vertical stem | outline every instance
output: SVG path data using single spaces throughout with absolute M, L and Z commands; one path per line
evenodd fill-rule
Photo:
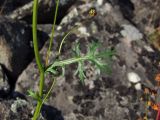
M 47 66 L 48 65 L 48 61 L 50 54 L 50 53 L 52 46 L 54 34 L 56 21 L 57 17 L 58 9 L 59 4 L 59 0 L 55 0 L 56 2 L 56 8 L 54 18 L 52 29 L 51 35 L 50 39 L 49 46 L 47 53 L 46 59 L 45 63 L 46 61 L 45 65 Z
M 44 71 L 43 66 L 41 61 L 39 52 L 38 47 L 37 32 L 37 18 L 38 4 L 38 0 L 34 0 L 33 7 L 33 12 L 32 25 L 33 39 L 34 51 L 36 62 L 37 63 L 40 75 L 40 79 L 39 90 L 39 95 L 41 98 L 43 94 L 44 78 Z M 41 107 L 41 101 L 38 101 L 36 109 L 33 117 L 32 120 L 37 120 L 38 117 L 40 113 Z

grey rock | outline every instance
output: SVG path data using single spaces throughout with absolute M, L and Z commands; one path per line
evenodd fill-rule
M 112 82 L 117 82 L 118 85 L 125 85 L 127 90 L 128 84 L 126 77 L 126 71 L 130 68 L 126 68 L 127 70 L 125 70 L 116 63 L 114 65 L 113 72 L 119 75 L 111 75 L 111 84 L 109 81 L 108 74 L 104 73 L 105 78 L 97 74 L 91 66 L 87 64 L 85 67 L 87 71 L 86 72 L 87 77 L 85 80 L 87 85 L 83 87 L 78 82 L 78 78 L 73 75 L 74 67 L 67 67 L 67 69 L 65 77 L 61 77 L 57 79 L 59 84 L 55 88 L 48 101 L 48 104 L 57 108 L 61 110 L 64 115 L 64 118 L 78 120 L 78 117 L 82 117 L 83 120 L 88 120 L 92 119 L 99 120 L 106 120 L 104 119 L 110 120 L 114 119 L 123 120 L 126 116 L 131 119 L 131 115 L 124 113 L 130 108 L 124 108 L 120 107 L 118 102 L 116 99 L 117 95 Z M 76 23 L 82 24 L 82 28 L 86 30 L 88 34 L 82 34 L 79 29 L 74 31 L 70 36 L 68 36 L 63 47 L 62 54 L 62 58 L 66 59 L 72 56 L 70 49 L 74 46 L 76 39 L 80 42 L 84 52 L 85 52 L 87 48 L 87 44 L 88 44 L 97 39 L 99 42 L 103 43 L 103 47 L 108 48 L 114 45 L 118 50 L 118 43 L 114 43 L 111 39 L 110 43 L 108 40 L 115 37 L 120 42 L 119 38 L 120 31 L 118 26 L 121 26 L 123 22 L 125 22 L 124 18 L 116 19 L 118 15 L 119 16 L 113 8 L 112 9 L 113 14 L 103 13 L 102 16 L 100 12 L 97 17 L 93 18 L 90 22 L 82 18 L 87 17 L 86 12 L 90 8 L 86 9 L 87 6 L 73 7 L 74 11 L 70 11 L 74 14 L 69 14 L 63 19 L 61 25 L 57 26 L 55 39 L 53 51 L 49 59 L 50 63 L 55 59 L 55 53 L 57 46 L 58 48 L 58 43 L 66 32 L 66 31 L 73 27 Z M 35 66 L 35 60 L 23 72 L 19 77 L 17 83 L 16 90 L 21 92 L 26 93 L 29 88 L 34 90 L 38 90 L 39 74 L 37 69 Z M 45 54 L 47 49 L 48 43 L 47 41 L 46 43 L 41 51 L 42 58 L 45 59 Z M 45 90 L 47 90 L 52 83 L 49 77 L 45 81 Z M 111 29 L 106 30 L 107 24 Z M 91 7 L 94 3 L 89 3 Z M 123 48 L 125 49 L 123 44 L 121 43 Z M 120 50 L 118 54 L 122 54 Z M 106 89 L 109 87 L 114 89 Z M 126 92 L 126 96 L 130 93 Z M 94 32 L 96 26 L 96 32 Z M 131 49 L 130 47 L 126 49 Z M 66 20 L 69 19 L 69 21 Z M 127 58 L 127 56 L 124 57 Z
M 19 99 L 15 100 L 6 100 L 0 101 L 0 119 L 3 120 L 30 120 L 32 116 L 31 110 L 32 112 L 33 107 L 31 103 L 25 100 Z
M 147 34 L 154 28 L 159 26 L 159 22 L 160 14 L 159 16 L 160 7 L 159 9 L 160 1 L 158 0 L 154 1 L 150 0 L 142 1 L 135 0 L 131 0 L 134 5 L 135 8 L 134 13 L 136 13 L 133 18 L 132 21 L 134 21 L 136 23 L 140 30 L 145 30 L 143 31 Z
M 0 112 L 1 110 L 0 115 L 0 119 L 5 120 L 6 120 L 10 113 L 10 112 L 6 103 L 4 102 L 5 103 L 0 102 Z
M 121 33 L 124 37 L 128 38 L 128 40 L 132 41 L 137 40 L 141 40 L 143 36 L 138 30 L 138 28 L 137 30 L 134 26 L 126 25 L 122 25 L 124 29 L 124 30 L 121 31 Z
M 34 110 L 35 110 L 33 104 L 33 99 L 28 98 L 28 97 L 24 99 L 22 99 L 18 97 L 17 97 L 13 99 L 8 99 L 6 100 L 4 99 L 0 101 L 0 119 L 3 120 L 31 120 L 33 116 Z M 57 109 L 48 105 L 43 105 L 42 107 L 42 111 L 38 119 L 39 120 L 64 120 L 62 115 L 60 111 Z
M 13 113 L 17 113 L 19 108 L 23 108 L 22 107 L 26 108 L 29 104 L 28 105 L 27 101 L 20 99 L 18 99 L 15 101 L 14 102 L 11 106 L 11 110 Z
M 140 31 L 147 36 L 156 28 L 160 25 L 159 21 L 160 19 L 159 10 L 160 12 L 159 4 L 160 6 L 160 1 L 158 0 L 153 1 L 151 0 L 146 0 L 142 1 L 136 0 L 110 0 L 110 4 L 111 3 L 113 7 L 117 7 L 122 14 L 124 18 L 128 20 L 132 25 L 137 27 L 139 30 Z
M 138 118 L 141 113 L 142 115 L 145 109 L 141 109 L 139 98 L 138 94 L 140 89 L 136 89 L 135 85 L 129 82 L 127 78 L 127 73 L 132 72 L 138 73 L 141 79 L 140 82 L 153 85 L 154 74 L 157 73 L 158 69 L 155 63 L 159 61 L 160 57 L 155 57 L 155 51 L 150 52 L 146 50 L 145 46 L 149 46 L 149 44 L 144 40 L 143 31 L 138 27 L 131 21 L 132 17 L 134 20 L 134 14 L 131 15 L 131 19 L 127 18 L 130 16 L 124 16 L 124 14 L 120 8 L 126 4 L 117 5 L 116 0 L 112 2 L 104 1 L 102 5 L 98 7 L 94 2 L 89 2 L 85 4 L 79 5 L 79 4 L 71 9 L 69 14 L 62 19 L 62 21 L 55 31 L 56 34 L 54 44 L 49 61 L 50 64 L 55 60 L 56 54 L 56 49 L 64 34 L 76 25 L 81 25 L 81 30 L 77 29 L 72 34 L 68 36 L 63 47 L 61 59 L 66 59 L 72 56 L 70 49 L 74 46 L 76 41 L 79 41 L 83 52 L 85 52 L 89 44 L 93 41 L 98 41 L 103 44 L 100 50 L 102 50 L 105 48 L 112 48 L 116 50 L 116 55 L 112 59 L 113 63 L 109 63 L 112 70 L 112 74 L 103 73 L 100 75 L 96 74 L 96 70 L 93 69 L 90 65 L 86 64 L 86 75 L 89 75 L 85 80 L 87 84 L 85 87 L 79 84 L 77 76 L 72 75 L 76 66 L 72 65 L 66 68 L 66 73 L 64 77 L 57 77 L 58 82 L 53 91 L 50 97 L 47 101 L 49 105 L 53 106 L 61 110 L 63 114 L 65 119 L 70 120 L 80 120 L 78 119 L 87 120 L 124 120 L 129 119 L 134 120 Z M 21 92 L 26 93 L 28 89 L 38 90 L 39 75 L 35 61 L 32 62 L 23 72 L 19 77 L 17 83 L 16 90 Z M 88 20 L 88 10 L 93 6 L 99 9 L 97 11 L 97 16 L 96 16 Z M 44 62 L 48 45 L 48 41 L 46 43 L 41 51 L 41 56 Z M 49 75 L 45 80 L 45 92 L 49 88 L 52 82 Z M 124 36 L 121 33 L 123 24 L 128 25 L 125 30 L 127 31 Z M 150 114 L 149 117 L 154 118 L 154 114 Z M 126 34 L 127 32 L 127 36 L 131 41 L 126 40 Z M 104 8 L 108 7 L 105 12 Z M 125 10 L 130 9 L 128 8 L 124 8 Z M 98 11 L 103 11 L 102 13 Z M 133 37 L 131 33 L 133 33 Z

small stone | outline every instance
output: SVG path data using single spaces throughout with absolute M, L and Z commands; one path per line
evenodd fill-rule
M 80 34 L 88 36 L 90 36 L 90 35 L 87 31 L 86 27 L 79 27 L 78 30 L 80 33 Z
M 68 96 L 68 100 L 72 103 L 73 102 L 73 98 L 75 97 L 72 96 Z
M 120 102 L 121 105 L 126 106 L 128 104 L 128 100 L 127 97 L 122 97 L 122 100 Z
M 93 89 L 95 86 L 93 81 L 90 81 L 89 84 L 89 89 Z
M 97 0 L 97 3 L 100 7 L 103 3 L 103 0 Z
M 62 28 L 62 26 L 58 26 L 57 29 L 59 32 Z
M 128 80 L 133 83 L 136 83 L 141 81 L 141 78 L 138 76 L 139 75 L 134 72 L 131 72 L 127 74 Z
M 141 83 L 137 83 L 135 86 L 136 91 L 137 90 L 141 90 Z
M 154 52 L 154 50 L 149 46 L 145 45 L 144 48 L 149 52 Z

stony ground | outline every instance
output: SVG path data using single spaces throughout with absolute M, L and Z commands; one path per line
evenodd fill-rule
M 60 0 L 60 7 L 58 21 L 56 27 L 54 41 L 50 59 L 49 60 L 51 64 L 55 59 L 56 55 L 56 51 L 65 33 L 76 25 L 81 25 L 68 36 L 63 47 L 61 59 L 66 59 L 72 57 L 72 49 L 76 42 L 80 42 L 80 47 L 83 53 L 85 53 L 89 44 L 93 41 L 97 41 L 103 44 L 102 45 L 101 50 L 105 49 L 115 49 L 117 54 L 112 57 L 112 61 L 108 63 L 112 71 L 112 74 L 101 73 L 90 64 L 86 62 L 85 71 L 86 76 L 85 81 L 85 87 L 80 83 L 78 77 L 73 75 L 76 69 L 76 65 L 67 66 L 65 74 L 66 75 L 57 77 L 57 81 L 52 93 L 46 104 L 43 106 L 40 119 L 45 120 L 142 120 L 146 112 L 145 102 L 140 100 L 142 93 L 143 95 L 142 84 L 152 88 L 156 85 L 155 76 L 159 71 L 160 51 L 160 37 L 159 33 L 154 32 L 155 29 L 159 27 L 160 19 L 159 9 L 160 2 L 157 0 L 127 0 L 129 1 L 121 0 L 93 0 L 95 1 L 88 0 L 84 1 L 80 0 L 75 1 L 71 0 Z M 32 0 L 24 0 L 24 2 L 19 2 L 15 0 L 15 2 L 6 2 L 6 4 L 0 2 L 1 9 L 4 6 L 0 21 L 0 99 L 0 120 L 30 120 L 33 114 L 36 103 L 33 99 L 27 96 L 27 90 L 31 89 L 36 90 L 38 89 L 39 75 L 33 54 L 33 49 L 31 29 L 31 10 Z M 52 2 L 45 2 L 40 0 L 39 26 L 38 24 L 40 44 L 40 51 L 43 61 L 45 60 L 47 49 L 49 42 L 48 38 L 51 31 L 53 14 L 50 16 L 56 3 Z M 154 120 L 156 116 L 156 111 L 148 108 L 148 120 Z M 45 83 L 45 90 L 48 90 L 51 84 L 51 78 L 47 76 Z M 97 15 L 93 17 L 89 16 L 88 12 L 91 7 L 96 9 Z M 12 6 L 14 3 L 17 7 Z M 151 33 L 153 37 L 149 37 Z

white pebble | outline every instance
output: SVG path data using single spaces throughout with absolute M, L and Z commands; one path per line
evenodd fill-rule
M 92 80 L 89 84 L 89 89 L 93 89 L 95 86 L 93 81 Z
M 154 51 L 150 46 L 146 46 L 145 44 L 144 48 L 149 52 L 154 52 Z
M 58 26 L 57 29 L 58 31 L 62 29 L 62 26 Z
M 141 84 L 139 83 L 138 82 L 135 86 L 136 91 L 137 90 L 141 90 L 142 88 L 141 89 Z
M 141 81 L 140 77 L 138 76 L 139 75 L 134 72 L 131 72 L 127 74 L 128 80 L 133 83 L 136 83 Z
M 87 31 L 86 27 L 79 27 L 78 30 L 82 35 L 90 36 L 89 32 L 88 34 Z
M 103 0 L 97 0 L 97 3 L 100 7 L 103 3 Z

